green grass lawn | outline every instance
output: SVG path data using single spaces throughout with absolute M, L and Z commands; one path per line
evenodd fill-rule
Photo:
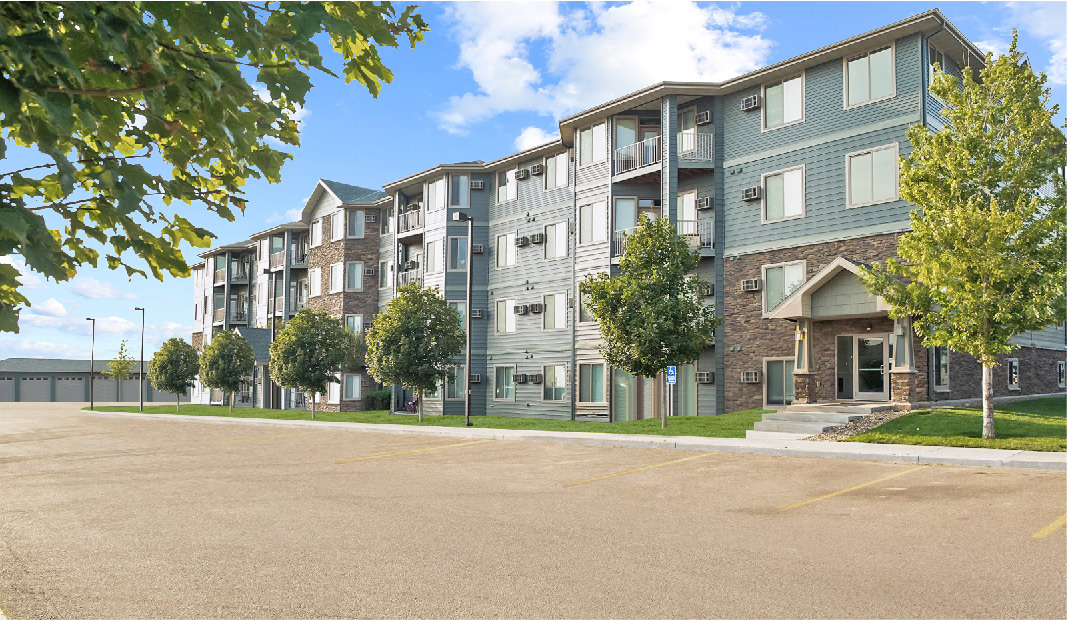
M 472 425 L 477 428 L 488 428 L 580 432 L 733 438 L 742 438 L 767 411 L 754 409 L 717 416 L 684 416 L 668 418 L 667 430 L 662 429 L 660 419 L 653 419 L 613 423 L 490 416 L 471 416 Z M 200 405 L 182 404 L 180 414 L 194 416 L 218 416 L 294 420 L 310 420 L 310 411 L 240 408 L 235 408 L 231 415 L 227 407 Z M 397 415 L 382 411 L 333 413 L 318 411 L 316 421 L 419 425 L 417 415 Z M 423 426 L 461 427 L 464 422 L 463 416 L 424 416 Z M 173 405 L 145 406 L 144 414 L 177 414 Z M 139 412 L 137 406 L 116 406 L 112 407 L 96 407 L 95 411 Z
M 845 440 L 874 443 L 996 448 L 1019 450 L 1054 451 L 1067 451 L 1067 401 L 1062 397 L 1052 397 L 996 405 L 994 411 L 994 428 L 997 439 L 989 440 L 982 439 L 982 413 L 980 408 L 933 409 L 917 411 L 890 421 L 868 432 Z

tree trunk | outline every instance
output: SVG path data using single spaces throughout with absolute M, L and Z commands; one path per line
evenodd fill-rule
M 418 419 L 419 423 L 423 423 L 423 407 L 422 396 L 423 392 L 421 389 L 416 391 L 416 408 L 418 415 Z
M 312 392 L 312 402 L 311 419 L 313 420 L 315 419 L 316 407 L 317 392 Z
M 230 394 L 229 405 L 229 411 L 232 416 L 233 405 L 233 403 L 235 396 L 235 392 L 231 392 Z
M 180 392 L 175 392 L 176 396 L 176 410 L 179 414 L 180 412 Z
M 993 365 L 983 365 L 982 384 L 982 400 L 983 420 L 982 439 L 995 439 L 995 435 L 993 411 L 993 400 L 992 379 Z

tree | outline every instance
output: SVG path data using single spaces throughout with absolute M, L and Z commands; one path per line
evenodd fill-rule
M 901 196 L 917 207 L 911 214 L 911 230 L 900 238 L 897 253 L 900 260 L 892 258 L 860 271 L 867 289 L 891 303 L 890 317 L 916 317 L 915 327 L 925 347 L 939 346 L 974 356 L 982 366 L 983 438 L 995 438 L 992 399 L 992 373 L 997 357 L 1015 349 L 1009 339 L 1023 331 L 1040 329 L 1063 319 L 1065 310 L 1065 190 L 1062 170 L 1065 163 L 1064 134 L 1052 124 L 1059 105 L 1050 106 L 1045 74 L 1035 75 L 1018 49 L 1015 35 L 1008 53 L 995 59 L 988 53 L 978 82 L 965 70 L 962 81 L 937 70 L 931 91 L 945 103 L 946 128 L 934 134 L 922 125 L 911 126 L 906 135 L 915 149 L 901 160 Z
M 270 346 L 270 371 L 273 381 L 287 388 L 310 392 L 312 397 L 312 419 L 316 418 L 316 395 L 326 392 L 330 383 L 339 383 L 336 375 L 340 370 L 346 351 L 346 329 L 337 319 L 323 312 L 303 309 L 289 321 Z
M 203 384 L 212 389 L 218 389 L 230 395 L 229 409 L 232 414 L 234 395 L 251 377 L 255 363 L 254 353 L 250 344 L 243 338 L 234 332 L 227 330 L 223 330 L 214 334 L 209 344 L 205 346 L 200 359 L 200 379 Z
M 109 269 L 124 268 L 127 274 L 187 277 L 190 271 L 179 247 L 182 241 L 206 248 L 214 235 L 190 221 L 189 209 L 171 209 L 172 202 L 198 203 L 230 222 L 246 206 L 242 188 L 250 178 L 278 182 L 281 167 L 292 155 L 272 148 L 272 144 L 300 145 L 295 117 L 311 87 L 310 68 L 337 77 L 324 63 L 317 41 L 321 32 L 343 59 L 344 80 L 360 82 L 374 97 L 393 76 L 380 60 L 377 47 L 396 47 L 401 36 L 414 46 L 428 29 L 413 5 L 398 15 L 389 2 L 92 2 L 0 2 L 0 160 L 6 157 L 9 143 L 37 151 L 38 164 L 0 171 L 0 255 L 21 254 L 28 267 L 59 281 L 71 279 L 82 265 L 97 265 L 102 251 Z M 0 263 L 0 331 L 18 331 L 19 309 L 27 305 L 14 266 Z
M 356 372 L 366 367 L 366 360 L 367 348 L 365 335 L 360 332 L 356 332 L 345 329 L 345 342 L 343 359 L 341 365 L 342 370 L 348 372 Z
M 165 342 L 148 363 L 148 379 L 155 388 L 160 391 L 173 393 L 176 398 L 176 411 L 180 412 L 180 396 L 194 386 L 194 380 L 199 371 L 200 362 L 198 353 L 192 345 L 179 338 L 171 338 Z
M 366 333 L 367 352 L 366 357 L 368 371 L 378 382 L 390 385 L 398 384 L 415 390 L 419 420 L 423 420 L 423 393 L 434 388 L 441 379 L 447 376 L 456 363 L 453 358 L 461 353 L 466 342 L 460 315 L 440 294 L 436 288 L 426 289 L 413 283 L 398 288 L 396 296 L 377 317 Z
M 620 262 L 618 276 L 603 273 L 585 279 L 580 285 L 584 305 L 598 321 L 604 342 L 600 348 L 605 361 L 638 377 L 651 378 L 666 370 L 666 366 L 694 363 L 701 352 L 713 342 L 714 331 L 721 320 L 715 316 L 714 307 L 707 306 L 701 301 L 703 283 L 692 273 L 699 265 L 700 257 L 675 231 L 675 227 L 664 218 L 651 219 L 643 215 L 637 229 L 627 238 L 625 252 Z M 666 428 L 666 414 L 661 425 Z
M 116 381 L 118 385 L 118 390 L 119 400 L 122 401 L 122 382 L 130 378 L 135 361 L 131 358 L 127 352 L 126 347 L 127 340 L 123 339 L 121 342 L 116 358 L 108 363 L 108 368 L 102 374 L 112 380 Z

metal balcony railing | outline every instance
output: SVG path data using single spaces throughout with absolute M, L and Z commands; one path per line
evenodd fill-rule
M 636 227 L 632 227 L 615 231 L 612 241 L 611 248 L 613 257 L 618 257 L 623 255 L 628 238 L 636 229 Z
M 642 141 L 616 149 L 614 155 L 614 174 L 619 174 L 660 163 L 662 156 L 661 136 L 655 136 Z M 684 132 L 677 134 L 678 151 L 679 159 L 683 161 L 693 161 L 708 162 L 713 161 L 713 146 L 714 134 L 708 133 L 696 133 Z
M 398 287 L 411 283 L 415 283 L 421 287 L 423 284 L 423 273 L 421 269 L 412 270 L 401 272 L 398 276 Z
M 213 322 L 220 322 L 224 320 L 225 316 L 225 308 L 218 308 L 213 311 Z
M 710 133 L 680 133 L 678 136 L 678 150 L 679 158 L 684 161 L 695 161 L 708 162 L 713 161 L 713 146 L 714 134 Z
M 401 213 L 398 218 L 397 229 L 399 233 L 407 232 L 418 229 L 423 227 L 423 213 L 421 208 L 416 210 Z
M 277 252 L 272 252 L 270 255 L 270 260 L 269 264 L 271 269 L 283 267 L 285 263 L 285 251 L 279 251 Z
M 230 319 L 231 321 L 240 322 L 246 322 L 247 318 L 247 312 L 243 310 L 239 310 L 231 312 Z
M 306 299 L 291 299 L 289 307 L 290 314 L 294 314 L 298 312 L 303 309 L 306 309 L 308 304 Z
M 714 247 L 714 221 L 679 220 L 676 225 L 678 235 L 689 240 L 692 247 L 707 248 Z
M 246 405 L 251 404 L 251 391 L 251 390 L 238 392 L 237 397 L 237 404 L 244 404 Z
M 290 253 L 291 266 L 297 266 L 302 267 L 307 265 L 308 249 L 303 246 L 291 246 Z
M 217 284 L 224 283 L 226 278 L 226 272 L 225 268 L 221 269 L 216 269 L 214 272 L 214 283 Z
M 242 263 L 240 267 L 236 268 L 232 273 L 231 278 L 231 283 L 247 283 L 248 279 L 248 271 L 246 263 Z

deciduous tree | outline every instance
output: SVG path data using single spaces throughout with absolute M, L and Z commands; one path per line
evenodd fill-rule
M 127 340 L 122 340 L 116 357 L 108 363 L 108 368 L 102 374 L 112 380 L 117 381 L 119 400 L 122 401 L 122 382 L 130 378 L 135 362 L 130 356 L 126 349 Z
M 312 418 L 315 419 L 317 395 L 327 392 L 330 383 L 339 383 L 337 376 L 345 359 L 347 342 L 345 327 L 335 318 L 323 312 L 303 309 L 289 321 L 270 346 L 270 372 L 273 380 L 284 387 L 312 393 Z
M 155 388 L 160 391 L 173 393 L 176 398 L 176 410 L 180 413 L 180 396 L 194 386 L 194 380 L 199 371 L 199 355 L 193 346 L 180 338 L 171 338 L 165 342 L 148 363 L 148 379 Z
M 240 390 L 241 386 L 250 380 L 255 364 L 254 352 L 248 341 L 232 331 L 224 330 L 214 334 L 200 357 L 200 381 L 207 387 L 220 390 L 230 395 L 229 406 L 231 413 L 236 392 Z

